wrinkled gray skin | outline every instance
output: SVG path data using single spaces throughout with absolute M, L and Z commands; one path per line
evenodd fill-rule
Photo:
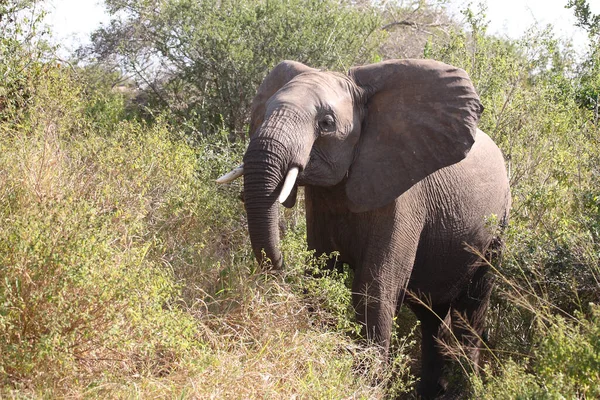
M 471 348 L 470 357 L 478 364 L 484 317 L 492 285 L 480 258 L 467 248 L 466 244 L 483 254 L 492 243 L 494 227 L 489 227 L 489 217 L 495 215 L 497 221 L 505 221 L 510 207 L 510 195 L 503 156 L 491 139 L 476 127 L 482 107 L 466 72 L 448 65 L 428 60 L 394 60 L 351 69 L 348 75 L 319 71 L 295 62 L 283 61 L 270 73 L 260 87 L 254 100 L 250 130 L 251 140 L 244 158 L 244 197 L 252 246 L 258 261 L 263 262 L 263 254 L 271 260 L 274 268 L 282 267 L 282 256 L 278 246 L 278 196 L 287 171 L 296 165 L 301 171 L 297 184 L 305 186 L 308 246 L 319 254 L 339 251 L 339 262 L 348 263 L 354 270 L 353 303 L 366 337 L 380 345 L 384 353 L 388 352 L 393 318 L 405 299 L 422 323 L 422 374 L 418 391 L 423 398 L 436 398 L 447 390 L 443 370 L 445 359 L 435 341 L 443 332 L 442 319 L 452 323 L 454 334 Z M 473 328 L 468 330 L 458 323 L 461 314 Z M 294 206 L 296 189 L 283 205 Z

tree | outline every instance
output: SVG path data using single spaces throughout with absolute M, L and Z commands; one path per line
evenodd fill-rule
M 590 36 L 596 36 L 600 34 L 600 15 L 596 15 L 591 12 L 590 7 L 586 0 L 569 0 L 566 7 L 573 9 L 577 21 L 576 25 L 584 29 L 588 32 Z
M 427 43 L 434 41 L 439 42 L 449 40 L 450 30 L 459 30 L 459 26 L 451 17 L 444 7 L 447 2 L 446 0 L 402 0 L 390 2 L 384 2 L 379 9 L 383 19 L 382 29 L 389 35 L 380 50 L 382 59 L 399 58 L 422 58 Z
M 577 94 L 577 98 L 580 105 L 594 112 L 594 124 L 598 127 L 600 96 L 600 15 L 595 15 L 591 11 L 587 0 L 569 0 L 566 7 L 573 9 L 577 21 L 576 25 L 587 31 L 590 43 L 586 57 L 581 65 L 579 69 L 579 89 Z
M 40 0 L 0 0 L 0 121 L 9 119 L 8 115 L 18 111 L 23 111 L 35 88 L 31 83 L 43 72 L 43 61 L 51 58 L 52 49 L 44 39 L 47 32 L 42 23 L 45 13 L 42 7 L 44 2 Z
M 110 25 L 95 32 L 93 36 L 93 54 L 102 61 L 112 60 L 135 79 L 147 97 L 148 103 L 170 110 L 190 126 L 196 135 L 214 133 L 224 128 L 231 134 L 242 138 L 245 134 L 249 105 L 257 87 L 270 69 L 283 59 L 294 59 L 313 66 L 341 70 L 356 63 L 372 61 L 383 36 L 378 15 L 369 5 L 358 7 L 346 1 L 326 0 L 169 0 L 155 1 L 107 0 L 107 6 L 113 18 Z

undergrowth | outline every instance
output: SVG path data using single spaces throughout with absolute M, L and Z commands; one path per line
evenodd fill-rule
M 346 265 L 333 272 L 323 269 L 328 256 L 308 253 L 301 207 L 283 211 L 282 245 L 287 267 L 282 271 L 260 270 L 251 253 L 239 182 L 219 188 L 212 180 L 240 162 L 245 144 L 228 140 L 241 135 L 210 124 L 210 134 L 203 132 L 194 115 L 198 110 L 186 103 L 187 121 L 142 101 L 134 89 L 116 90 L 110 64 L 92 63 L 83 67 L 57 61 L 44 41 L 34 0 L 0 2 L 0 27 L 0 207 L 0 398 L 358 398 L 413 397 L 419 338 L 417 321 L 403 308 L 392 340 L 393 358 L 384 364 L 377 349 L 362 343 L 351 305 L 352 271 Z M 457 28 L 425 45 L 424 54 L 467 69 L 487 109 L 480 124 L 501 147 L 508 161 L 513 199 L 511 222 L 504 234 L 505 250 L 495 272 L 498 287 L 490 305 L 482 374 L 470 378 L 471 398 L 508 399 L 600 398 L 600 374 L 600 208 L 597 110 L 589 107 L 594 98 L 581 96 L 596 89 L 597 61 L 591 57 L 580 71 L 548 31 L 530 31 L 522 41 L 507 41 L 486 35 L 482 15 L 467 11 L 468 31 Z M 455 352 L 459 370 L 474 371 L 458 348 Z M 244 124 L 244 107 L 239 107 L 235 126 Z M 204 104 L 205 97 L 193 94 L 194 105 Z M 211 111 L 228 106 L 209 104 Z M 186 74 L 198 76 L 192 68 Z
M 301 232 L 286 235 L 290 269 L 281 274 L 258 271 L 249 250 L 239 186 L 217 187 L 212 180 L 240 156 L 240 149 L 215 141 L 191 145 L 171 127 L 160 121 L 152 124 L 130 120 L 98 121 L 85 118 L 90 106 L 98 107 L 98 101 L 123 102 L 120 94 L 110 92 L 91 98 L 66 69 L 46 66 L 28 109 L 4 110 L 13 113 L 0 124 L 0 384 L 0 397 L 77 397 L 288 398 L 295 395 L 304 398 L 378 397 L 385 384 L 376 384 L 377 351 L 355 343 L 344 332 L 352 325 L 346 285 L 336 277 L 325 277 L 318 281 L 305 278 L 303 266 L 307 257 Z M 361 374 L 356 373 L 357 365 L 363 365 Z M 330 299 L 325 305 L 315 299 Z

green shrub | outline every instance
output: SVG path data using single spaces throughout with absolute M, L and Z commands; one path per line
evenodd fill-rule
M 7 122 L 13 119 L 16 112 L 23 109 L 35 94 L 35 82 L 45 70 L 45 64 L 42 62 L 53 50 L 44 37 L 48 33 L 42 24 L 45 13 L 36 0 L 5 0 L 0 3 L 0 77 L 0 122 Z
M 35 375 L 44 376 L 39 382 L 50 385 L 65 376 L 90 373 L 105 363 L 119 365 L 118 369 L 143 373 L 161 370 L 164 357 L 174 357 L 191 345 L 194 322 L 174 305 L 163 308 L 172 303 L 179 290 L 170 271 L 162 266 L 159 260 L 149 256 L 157 239 L 149 230 L 154 213 L 160 213 L 173 197 L 181 196 L 180 188 L 173 181 L 193 172 L 195 164 L 194 154 L 171 142 L 164 127 L 148 128 L 138 124 L 120 124 L 116 131 L 98 136 L 73 123 L 82 118 L 83 107 L 79 106 L 80 94 L 59 68 L 50 67 L 44 79 L 38 80 L 29 110 L 31 117 L 23 122 L 16 131 L 9 123 L 0 126 L 0 217 L 2 228 L 0 232 L 0 348 L 3 355 L 0 370 L 7 381 L 27 385 Z
M 481 380 L 476 379 L 474 398 L 486 399 L 508 398 L 515 399 L 594 399 L 600 397 L 600 309 L 593 305 L 590 318 L 582 316 L 576 319 L 567 319 L 547 314 L 548 319 L 543 322 L 544 326 L 540 327 L 541 335 L 536 341 L 537 346 L 532 358 L 518 364 L 511 360 L 501 365 L 499 374 L 488 371 L 489 382 L 484 385 Z

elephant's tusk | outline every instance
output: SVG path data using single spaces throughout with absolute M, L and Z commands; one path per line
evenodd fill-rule
M 294 186 L 297 177 L 299 172 L 299 167 L 292 167 L 288 172 L 286 177 L 281 191 L 278 200 L 280 203 L 284 203 L 290 194 Z
M 231 182 L 244 174 L 244 164 L 242 163 L 231 171 L 218 178 L 216 181 L 216 183 L 222 184 Z

